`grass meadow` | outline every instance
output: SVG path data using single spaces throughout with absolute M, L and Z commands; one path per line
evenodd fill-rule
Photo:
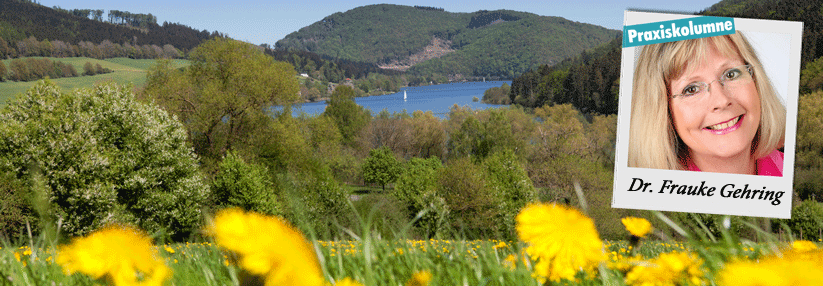
M 99 63 L 103 67 L 114 71 L 111 73 L 89 76 L 70 77 L 51 80 L 63 90 L 72 90 L 79 87 L 89 87 L 96 83 L 101 82 L 113 81 L 122 84 L 132 83 L 136 87 L 140 87 L 144 85 L 146 81 L 146 71 L 154 64 L 155 60 L 148 59 L 113 58 L 102 60 L 83 57 L 61 58 L 46 57 L 53 61 L 59 61 L 73 65 L 78 72 L 82 74 L 84 65 L 87 61 L 94 65 Z M 4 104 L 16 95 L 24 92 L 35 84 L 38 81 L 22 82 L 5 81 L 0 83 L 0 105 Z M 179 60 L 172 60 L 173 67 L 183 67 L 189 65 L 188 60 Z M 3 60 L 2 62 L 8 67 L 12 60 Z
M 416 272 L 427 271 L 433 275 L 429 285 L 540 285 L 531 275 L 531 262 L 522 255 L 524 243 L 489 240 L 364 240 L 314 241 L 313 245 L 320 257 L 322 270 L 328 281 L 338 281 L 348 277 L 367 285 L 405 285 Z M 169 285 L 239 285 L 246 273 L 239 267 L 229 253 L 209 242 L 200 243 L 166 244 L 155 246 L 161 257 L 173 272 Z M 65 275 L 61 267 L 56 263 L 54 251 L 43 248 L 32 249 L 26 246 L 18 248 L 3 248 L 0 252 L 0 273 L 15 285 L 49 285 L 52 281 L 58 285 L 91 284 L 93 279 L 81 274 Z M 641 245 L 642 252 L 652 255 L 682 249 L 684 245 L 656 242 Z M 606 242 L 608 251 L 615 253 L 610 259 L 615 263 L 619 257 L 628 255 L 627 242 Z
M 370 230 L 373 226 L 368 215 L 360 217 L 363 230 L 354 231 L 340 228 L 339 239 L 330 241 L 311 239 L 312 233 L 303 234 L 288 226 L 298 234 L 298 240 L 291 240 L 288 233 L 277 233 L 278 226 L 269 224 L 280 220 L 250 214 L 241 214 L 242 222 L 233 221 L 229 229 L 220 227 L 220 214 L 204 231 L 204 239 L 198 242 L 176 243 L 151 242 L 145 246 L 152 252 L 154 261 L 168 270 L 167 276 L 156 284 L 147 280 L 150 272 L 135 272 L 143 285 L 316 285 L 293 280 L 283 280 L 285 276 L 311 276 L 313 271 L 299 271 L 302 265 L 317 265 L 317 272 L 326 285 L 815 285 L 823 279 L 823 272 L 816 263 L 823 261 L 820 242 L 794 241 L 763 232 L 758 242 L 742 239 L 727 231 L 716 237 L 706 233 L 684 232 L 684 240 L 670 240 L 661 230 L 649 229 L 645 238 L 627 234 L 627 240 L 602 240 L 602 259 L 593 264 L 574 269 L 573 275 L 560 279 L 546 279 L 575 259 L 575 253 L 584 242 L 587 230 L 579 225 L 590 219 L 584 215 L 579 220 L 562 218 L 540 218 L 540 222 L 569 232 L 564 234 L 549 232 L 542 234 L 547 240 L 514 241 L 488 240 L 383 238 Z M 106 272 L 98 278 L 82 269 L 89 266 L 102 267 L 108 260 L 129 261 L 129 253 L 139 253 L 139 243 L 118 245 L 102 240 L 82 249 L 83 257 L 97 255 L 114 255 L 92 263 L 75 258 L 74 264 L 59 260 L 61 256 L 78 256 L 65 245 L 56 245 L 44 236 L 21 242 L 24 246 L 14 246 L 6 242 L 0 250 L 0 284 L 5 285 L 139 285 L 113 282 L 116 271 Z M 249 251 L 266 253 L 263 260 L 271 269 L 261 275 L 254 271 L 260 261 L 252 262 Z M 291 249 L 299 249 L 304 243 L 308 253 L 294 255 Z M 580 212 L 563 206 L 560 216 Z M 546 253 L 548 248 L 558 248 L 548 263 Z M 75 239 L 72 247 L 79 248 L 81 239 Z M 753 279 L 739 280 L 741 274 Z M 256 224 L 257 219 L 265 219 L 266 223 Z M 671 224 L 678 231 L 683 231 L 679 225 Z M 548 266 L 549 274 L 540 274 Z M 274 275 L 282 280 L 268 280 Z M 802 269 L 810 265 L 817 270 Z M 789 279 L 792 274 L 800 278 Z M 743 283 L 750 280 L 757 283 Z

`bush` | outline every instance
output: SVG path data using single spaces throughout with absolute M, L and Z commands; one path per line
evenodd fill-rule
M 264 166 L 247 163 L 234 152 L 229 152 L 223 159 L 219 166 L 219 171 L 212 182 L 212 200 L 217 207 L 238 207 L 248 211 L 252 211 L 265 214 L 274 215 L 282 215 L 283 211 L 282 206 L 278 204 L 278 199 L 274 191 L 275 191 L 267 170 Z
M 474 238 L 489 237 L 499 233 L 500 228 L 497 208 L 499 202 L 494 194 L 487 192 L 486 183 L 480 167 L 474 164 L 469 157 L 462 157 L 451 161 L 444 168 L 440 174 L 439 182 L 440 188 L 438 192 L 444 199 L 449 211 L 449 221 L 453 229 L 460 231 L 460 235 Z
M 6 78 L 7 69 L 5 65 L 1 60 L 0 63 L 0 82 L 4 81 Z
M 327 166 L 318 166 L 311 172 L 303 172 L 278 175 L 276 181 L 280 183 L 279 188 L 285 195 L 288 201 L 288 208 L 287 218 L 299 226 L 304 232 L 313 234 L 321 239 L 334 239 L 339 233 L 335 231 L 342 225 L 348 225 L 352 220 L 352 215 L 349 206 L 349 194 L 334 178 Z
M 90 76 L 92 76 L 96 74 L 96 71 L 94 67 L 90 62 L 86 62 L 84 65 L 83 70 L 84 70 L 83 75 Z
M 483 173 L 487 183 L 485 191 L 495 195 L 498 202 L 496 206 L 499 215 L 498 222 L 500 227 L 500 231 L 506 238 L 515 239 L 515 217 L 526 204 L 537 200 L 537 192 L 524 167 L 524 163 L 520 162 L 512 151 L 502 151 L 493 154 L 482 163 Z
M 438 175 L 443 165 L 437 157 L 432 157 L 424 159 L 413 157 L 405 165 L 402 173 L 398 179 L 394 189 L 393 195 L 407 207 L 408 213 L 413 218 L 417 216 L 422 210 L 427 212 L 417 220 L 415 224 L 427 238 L 434 237 L 442 228 L 448 212 L 443 198 L 437 194 L 438 180 Z
M 16 238 L 24 236 L 27 221 L 32 226 L 37 227 L 37 222 L 36 215 L 27 201 L 29 187 L 23 182 L 19 180 L 10 172 L 0 173 L 0 197 L 4 198 L 0 202 L 0 240 Z
M 157 107 L 137 102 L 127 88 L 112 83 L 97 85 L 90 89 L 79 89 L 69 93 L 62 92 L 51 82 L 43 80 L 15 100 L 8 103 L 0 114 L 0 171 L 10 171 L 23 181 L 37 173 L 42 175 L 52 211 L 48 215 L 56 221 L 61 217 L 63 230 L 70 235 L 83 235 L 110 223 L 131 223 L 149 232 L 165 232 L 165 237 L 182 240 L 200 229 L 201 207 L 208 195 L 209 189 L 199 172 L 197 158 L 186 144 L 186 132 L 181 123 Z
M 786 222 L 796 238 L 814 241 L 818 241 L 818 239 L 823 239 L 821 236 L 821 230 L 823 230 L 823 205 L 815 201 L 805 200 L 792 209 L 791 219 Z

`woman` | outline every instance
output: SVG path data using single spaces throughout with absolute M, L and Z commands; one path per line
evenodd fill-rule
M 782 176 L 783 154 L 777 150 L 782 146 L 785 130 L 785 108 L 777 97 L 756 54 L 746 39 L 739 32 L 729 35 L 657 44 L 644 46 L 638 58 L 634 76 L 629 149 L 629 167 L 701 171 L 759 175 Z

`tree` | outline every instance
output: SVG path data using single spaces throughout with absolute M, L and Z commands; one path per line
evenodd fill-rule
M 401 172 L 400 163 L 389 148 L 385 146 L 379 148 L 370 150 L 369 155 L 363 165 L 363 176 L 366 183 L 376 183 L 382 186 L 384 192 L 385 190 L 385 185 L 396 181 Z
M 95 70 L 96 74 L 101 74 L 108 73 L 111 71 L 107 68 L 103 68 L 101 64 L 99 63 L 98 62 L 95 66 Z
M 821 137 L 819 127 L 823 122 L 823 91 L 818 90 L 811 93 L 800 96 L 798 105 L 797 128 L 796 161 L 794 187 L 800 199 L 809 200 L 823 201 L 823 187 L 820 182 L 823 182 L 823 149 L 823 137 Z
M 86 62 L 84 65 L 83 69 L 84 71 L 83 75 L 90 76 L 92 76 L 96 74 L 96 71 L 94 67 L 90 62 Z
M 433 156 L 443 159 L 445 156 L 445 144 L 447 136 L 443 124 L 439 118 L 435 117 L 431 111 L 424 112 L 420 111 L 414 111 L 411 118 L 408 120 L 412 133 L 412 137 L 411 147 L 412 151 L 411 156 L 423 158 Z
M 2 64 L 4 63 L 0 61 L 0 81 L 4 81 L 6 77 L 7 70 L 5 64 Z
M 243 144 L 270 120 L 266 112 L 274 105 L 290 104 L 298 99 L 298 85 L 293 67 L 289 63 L 275 61 L 250 44 L 223 38 L 217 38 L 204 42 L 190 53 L 191 66 L 182 72 L 174 70 L 168 61 L 159 61 L 147 74 L 147 86 L 144 92 L 148 97 L 155 100 L 168 111 L 179 116 L 188 130 L 196 152 L 210 161 L 217 161 L 229 150 L 236 148 L 238 144 Z
M 186 133 L 181 123 L 159 108 L 136 101 L 129 88 L 110 83 L 65 93 L 48 80 L 37 84 L 22 96 L 8 104 L 0 114 L 0 173 L 11 171 L 21 180 L 26 181 L 35 176 L 43 178 L 51 211 L 45 215 L 56 221 L 62 219 L 62 230 L 69 235 L 84 235 L 109 223 L 125 223 L 134 224 L 151 233 L 159 233 L 179 241 L 200 230 L 201 209 L 210 191 L 198 169 L 197 158 L 186 143 Z
M 9 47 L 8 42 L 1 37 L 0 38 L 0 60 L 5 59 L 9 56 L 10 56 L 11 52 L 12 49 Z
M 354 90 L 347 86 L 338 86 L 333 93 L 323 114 L 332 117 L 339 128 L 343 139 L 344 144 L 352 145 L 355 141 L 357 134 L 368 124 L 371 119 L 371 115 L 369 111 L 361 106 L 356 104 L 354 100 Z
M 27 81 L 32 80 L 33 76 L 25 62 L 21 59 L 15 59 L 10 62 L 9 69 L 11 73 L 10 78 L 15 81 Z

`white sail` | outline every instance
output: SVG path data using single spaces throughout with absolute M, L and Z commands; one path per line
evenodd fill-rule
M 408 100 L 407 99 L 407 95 L 405 89 L 404 91 L 404 101 Z

